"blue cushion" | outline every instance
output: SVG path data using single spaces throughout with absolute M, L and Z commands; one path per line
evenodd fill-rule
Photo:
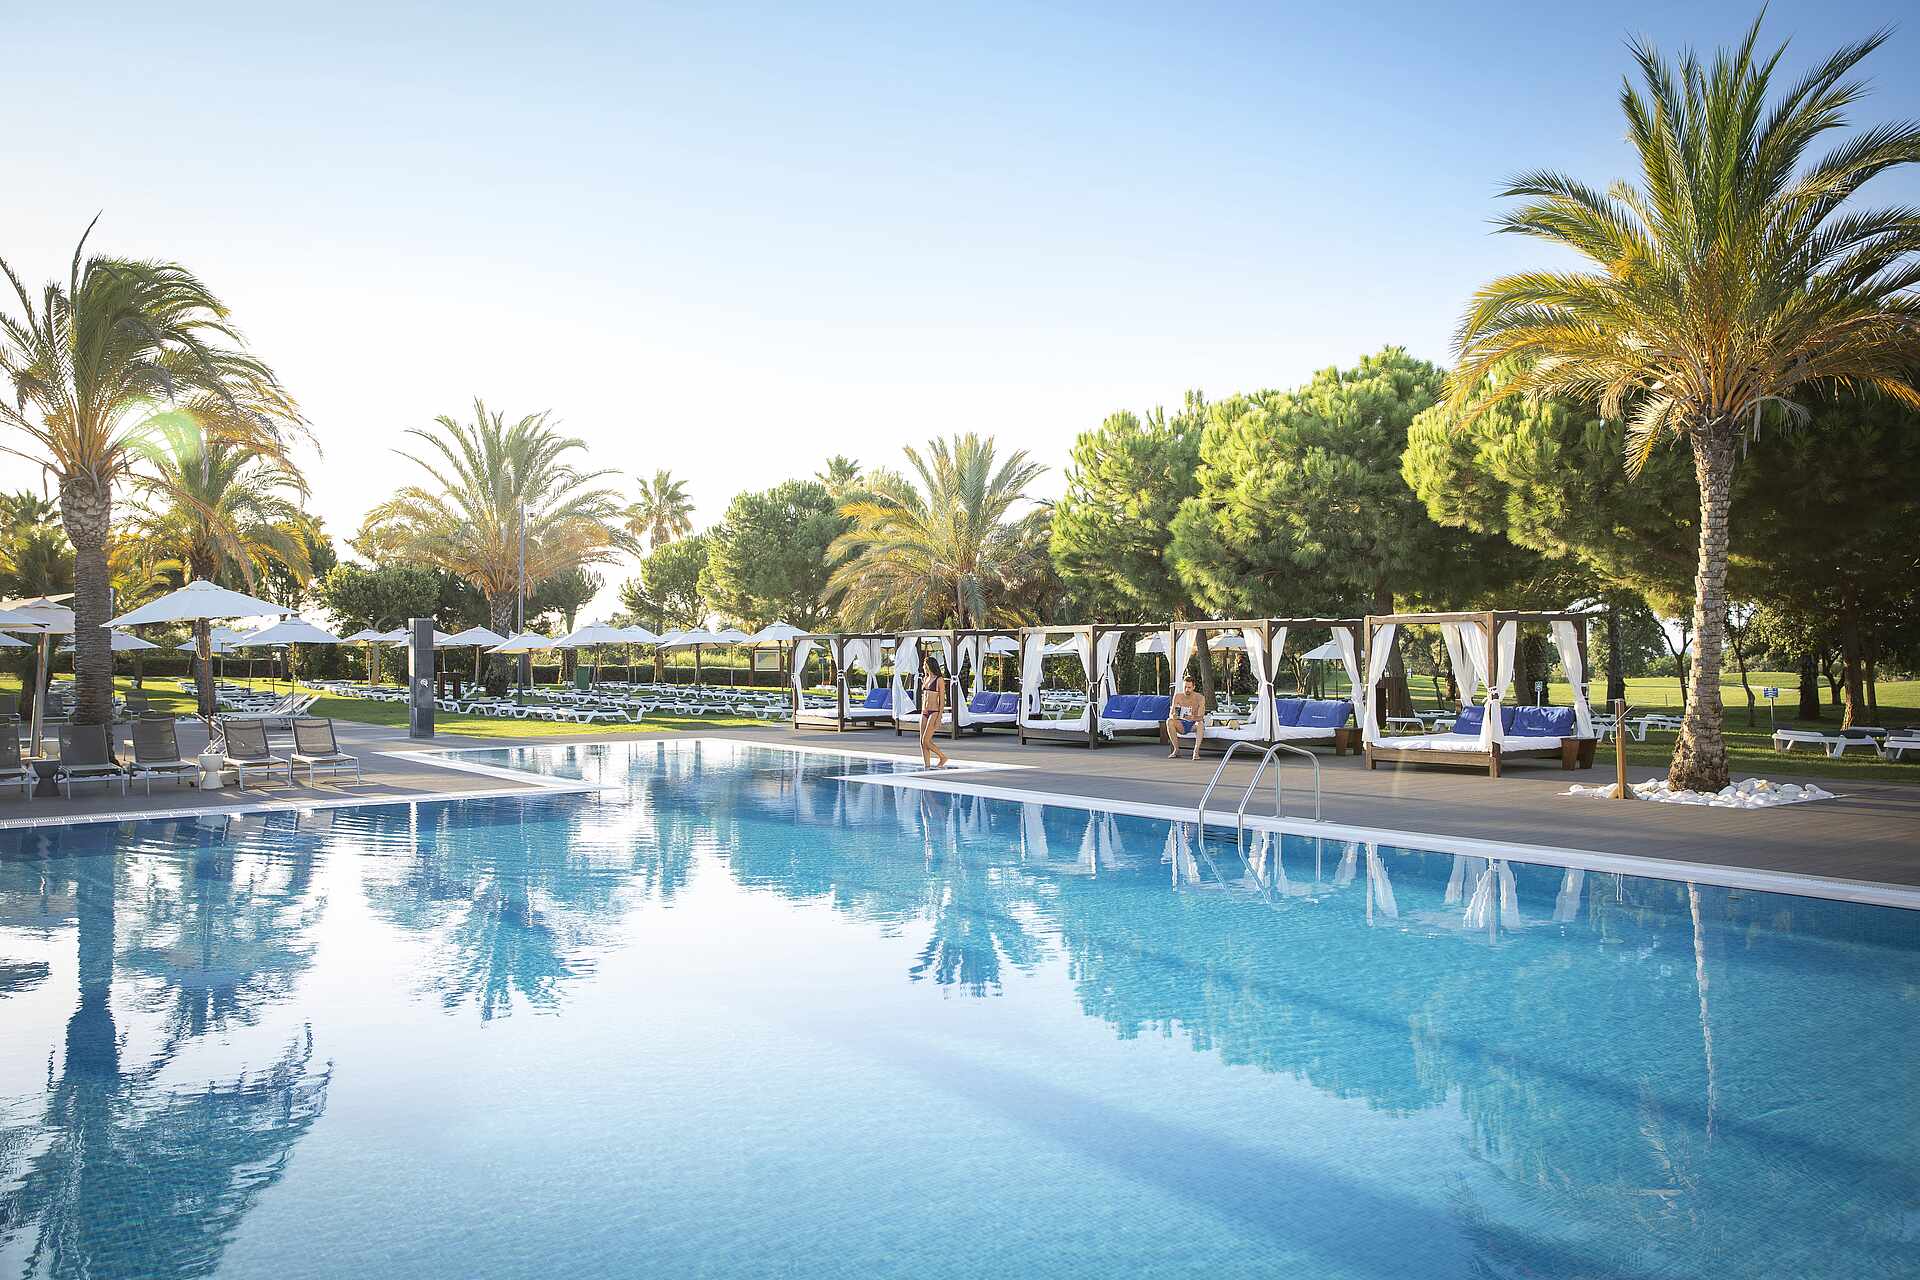
M 1501 713 L 1503 734 L 1514 732 L 1516 707 L 1512 705 L 1503 703 Z
M 891 706 L 892 698 L 892 691 L 890 686 L 879 685 L 869 690 L 866 695 L 862 705 L 867 708 L 874 709 L 887 708 Z
M 1351 710 L 1351 703 L 1344 700 L 1317 700 L 1309 700 L 1301 710 L 1297 723 L 1299 727 L 1318 728 L 1335 728 L 1343 726 L 1347 723 Z
M 1575 715 L 1572 707 L 1543 707 L 1523 706 L 1515 708 L 1514 732 L 1521 735 L 1534 736 L 1571 737 L 1575 731 Z
M 979 714 L 992 713 L 999 695 L 991 691 L 979 691 L 969 701 L 967 708 L 970 713 Z
M 1307 700 L 1299 697 L 1281 697 L 1275 699 L 1276 723 L 1281 726 L 1288 727 L 1297 725 Z
M 1017 712 L 1019 704 L 1019 693 L 1012 691 L 1000 693 L 993 709 L 996 713 L 1012 714 Z
M 1170 695 L 1139 695 L 1135 701 L 1134 718 L 1162 722 L 1169 717 L 1172 699 Z
M 1135 710 L 1138 699 L 1137 695 L 1117 695 L 1110 695 L 1100 713 L 1102 718 L 1115 719 L 1135 719 Z
M 1484 722 L 1485 706 L 1475 705 L 1464 708 L 1454 721 L 1451 729 L 1452 733 L 1479 735 Z

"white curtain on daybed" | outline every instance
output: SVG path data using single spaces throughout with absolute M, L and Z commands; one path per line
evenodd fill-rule
M 800 706 L 804 697 L 805 681 L 804 674 L 807 661 L 819 643 L 815 640 L 807 639 L 799 642 L 795 648 L 792 663 L 791 682 L 796 701 L 796 706 Z
M 1021 659 L 1021 689 L 1020 724 L 1027 727 L 1069 730 L 1086 730 L 1097 707 L 1084 707 L 1077 717 L 1062 719 L 1043 719 L 1040 715 L 1039 696 L 1047 647 L 1044 633 L 1034 631 L 1024 638 Z M 1085 632 L 1075 632 L 1059 652 L 1073 654 L 1078 660 L 1084 672 L 1089 672 L 1090 636 Z
M 1453 622 L 1440 624 L 1451 664 L 1453 664 L 1463 706 L 1471 705 L 1477 692 L 1487 685 L 1487 651 L 1486 634 L 1476 622 Z M 1481 749 L 1486 750 L 1504 738 L 1497 695 L 1489 688 L 1486 713 L 1483 718 L 1479 739 Z M 1511 665 L 1506 628 L 1502 628 L 1500 649 L 1503 665 Z
M 1333 633 L 1343 667 L 1348 675 L 1355 711 L 1356 723 L 1363 729 L 1363 740 L 1369 742 L 1377 741 L 1377 729 L 1368 731 L 1370 709 L 1373 704 L 1372 689 L 1362 677 L 1354 632 L 1346 627 L 1335 627 Z
M 912 636 L 898 638 L 896 645 L 891 683 L 894 715 L 899 716 L 909 714 L 914 705 L 908 694 L 908 679 L 914 680 L 914 688 L 918 688 L 919 638 Z
M 1566 675 L 1571 685 L 1577 736 L 1590 739 L 1594 733 L 1584 667 L 1575 623 L 1568 621 L 1556 621 L 1551 624 L 1551 632 Z
M 1371 744 L 1379 743 L 1382 739 L 1374 711 L 1377 689 L 1391 657 L 1393 644 L 1397 634 L 1397 624 L 1387 623 L 1376 629 L 1368 656 L 1368 669 L 1364 682 L 1355 681 L 1356 718 L 1362 730 L 1364 741 Z M 1342 629 L 1335 634 L 1340 638 L 1343 663 L 1353 646 L 1351 633 Z

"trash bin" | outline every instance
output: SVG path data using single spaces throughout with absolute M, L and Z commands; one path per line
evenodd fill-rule
M 573 684 L 575 689 L 583 692 L 590 689 L 590 669 L 583 667 L 576 667 L 573 676 Z

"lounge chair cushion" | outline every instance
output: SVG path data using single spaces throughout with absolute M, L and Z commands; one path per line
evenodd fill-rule
M 1485 709 L 1484 705 L 1471 705 L 1463 708 L 1452 724 L 1450 731 L 1453 736 L 1468 735 L 1478 735 L 1481 731 L 1484 723 Z
M 1170 695 L 1143 695 L 1137 696 L 1134 707 L 1134 718 L 1162 723 L 1169 717 L 1172 699 Z
M 1136 719 L 1136 707 L 1139 695 L 1122 695 L 1116 694 L 1109 696 L 1100 713 L 1102 719 Z
M 1012 691 L 1000 693 L 993 708 L 994 713 L 1017 714 L 1019 703 L 1019 693 Z
M 994 711 L 999 695 L 989 691 L 982 691 L 976 693 L 968 702 L 967 709 L 971 714 L 989 714 Z
M 1300 712 L 1296 722 L 1300 728 L 1338 728 L 1347 724 L 1353 705 L 1345 700 L 1329 699 L 1315 699 L 1306 701 Z
M 1275 699 L 1276 725 L 1290 727 L 1297 725 L 1307 702 L 1305 698 L 1293 697 L 1283 697 Z
M 868 691 L 861 705 L 869 709 L 883 709 L 891 706 L 892 696 L 891 686 L 878 685 Z
M 1525 736 L 1571 737 L 1575 732 L 1575 717 L 1573 707 L 1520 706 L 1513 709 L 1512 732 Z

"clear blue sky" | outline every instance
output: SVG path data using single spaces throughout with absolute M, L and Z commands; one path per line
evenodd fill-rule
M 1110 411 L 1292 382 L 1391 342 L 1441 361 L 1464 297 L 1491 273 L 1544 260 L 1541 248 L 1487 233 L 1502 176 L 1545 165 L 1601 181 L 1628 171 L 1616 98 L 1633 31 L 1671 47 L 1730 42 L 1756 11 L 1751 3 L 1446 6 L 1389 2 L 1359 5 L 874 7 L 865 12 L 613 4 L 409 5 L 14 5 L 7 12 L 9 144 L 0 249 L 32 281 L 61 272 L 79 229 L 101 209 L 100 248 L 185 261 L 219 289 L 306 406 L 326 453 L 312 468 L 316 508 L 343 537 L 404 470 L 388 451 L 400 429 L 463 410 L 476 392 L 513 413 L 546 408 L 593 444 L 595 461 L 635 473 L 665 466 L 691 480 L 703 524 L 738 490 L 813 471 L 829 451 L 894 464 L 904 443 L 971 428 L 1032 449 L 1059 476 L 1071 438 Z M 1794 66 L 1913 11 L 1908 4 L 1774 3 L 1767 33 L 1793 42 Z M 1877 90 L 1861 118 L 1920 117 L 1920 22 L 1868 62 Z M 1881 202 L 1920 199 L 1909 180 L 1871 193 Z

